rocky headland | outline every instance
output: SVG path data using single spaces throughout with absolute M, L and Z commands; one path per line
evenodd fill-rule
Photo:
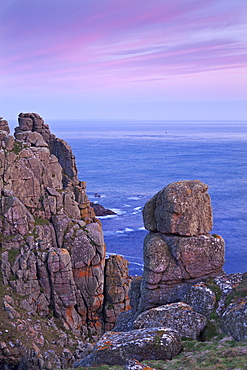
M 0 251 L 1 255 L 0 274 L 1 281 L 0 290 L 1 321 L 0 326 L 0 369 L 8 370 L 15 369 L 64 369 L 101 364 L 123 365 L 130 370 L 144 365 L 136 362 L 146 360 L 170 360 L 182 351 L 184 338 L 194 341 L 204 341 L 221 334 L 230 336 L 236 341 L 247 341 L 247 274 L 238 273 L 227 275 L 223 271 L 225 246 L 222 236 L 209 234 L 212 228 L 212 209 L 207 185 L 197 180 L 176 182 L 167 186 L 146 203 L 143 210 L 144 225 L 149 232 L 144 241 L 144 272 L 142 277 L 131 278 L 128 273 L 128 263 L 123 257 L 115 255 L 106 259 L 106 249 L 101 224 L 95 214 L 104 215 L 109 211 L 89 202 L 86 192 L 86 184 L 78 179 L 75 158 L 68 144 L 51 133 L 49 128 L 37 113 L 21 113 L 18 118 L 18 124 L 13 137 L 5 120 L 0 119 Z

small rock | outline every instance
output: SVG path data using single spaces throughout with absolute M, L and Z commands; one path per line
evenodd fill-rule
M 124 370 L 154 370 L 154 369 L 145 364 L 142 364 L 138 361 L 134 359 L 130 359 L 132 360 L 127 361 L 126 365 L 124 366 Z

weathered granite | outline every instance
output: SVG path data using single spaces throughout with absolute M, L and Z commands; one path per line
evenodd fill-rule
M 181 343 L 181 338 L 177 331 L 167 328 L 163 328 L 158 327 L 154 328 L 134 330 L 123 333 L 106 332 L 103 336 L 97 343 L 92 353 L 82 360 L 75 362 L 74 367 L 87 366 L 95 364 L 120 365 L 124 365 L 126 361 L 134 358 L 139 361 L 161 359 L 170 359 L 179 354 L 182 348 Z
M 179 301 L 186 295 L 191 285 L 198 281 L 209 276 L 216 276 L 222 274 L 224 261 L 224 240 L 219 237 L 214 237 L 210 235 L 204 235 L 196 237 L 187 237 L 175 236 L 158 233 L 149 233 L 146 237 L 144 243 L 144 270 L 141 288 L 141 297 L 139 307 L 140 311 L 167 303 Z M 198 296 L 200 294 L 198 289 Z
M 231 304 L 230 304 L 222 315 L 222 328 L 224 332 L 229 334 L 236 340 L 240 341 L 247 340 L 247 297 L 237 300 L 239 301 Z
M 145 228 L 150 231 L 183 235 L 184 236 L 195 236 L 204 234 L 210 231 L 212 227 L 212 214 L 210 198 L 207 192 L 209 186 L 198 180 L 186 180 L 169 184 L 146 203 L 143 209 L 143 216 Z
M 178 302 L 153 308 L 142 313 L 136 318 L 133 324 L 134 329 L 150 328 L 159 326 L 162 327 L 168 327 L 175 330 L 183 337 L 187 337 L 193 339 L 199 339 L 201 331 L 203 330 L 206 325 L 206 317 L 196 312 L 188 305 L 182 302 Z
M 121 312 L 130 310 L 130 304 L 128 294 L 130 286 L 131 279 L 128 273 L 128 263 L 122 256 L 118 255 L 110 255 L 108 259 L 106 259 L 105 274 L 105 310 L 104 314 L 105 320 L 105 330 L 108 331 L 112 330 L 118 317 Z
M 86 192 L 86 184 L 78 180 L 75 158 L 68 144 L 51 133 L 49 127 L 37 113 L 20 113 L 19 118 L 19 126 L 15 130 L 15 139 L 10 135 L 7 122 L 0 119 L 0 143 L 0 188 L 1 194 L 0 205 L 1 265 L 2 281 L 10 296 L 18 294 L 18 302 L 11 309 L 6 301 L 6 308 L 13 313 L 16 305 L 29 315 L 54 316 L 77 337 L 95 340 L 104 332 L 105 321 L 109 325 L 109 310 L 104 309 L 111 299 L 114 308 L 115 319 L 110 323 L 113 325 L 119 312 L 129 308 L 127 297 L 129 280 L 126 261 L 120 257 L 113 257 L 121 262 L 116 270 L 108 266 L 109 274 L 105 278 L 105 265 L 106 249 L 101 225 L 90 205 Z M 106 289 L 108 298 L 105 302 L 105 279 L 115 283 L 115 291 L 108 285 Z
M 207 192 L 209 186 L 197 180 L 192 181 L 182 181 L 168 185 L 147 202 L 143 210 L 143 217 L 145 226 L 150 232 L 144 240 L 144 271 L 141 286 L 141 296 L 138 307 L 134 309 L 139 313 L 153 307 L 184 300 L 189 303 L 195 308 L 208 316 L 214 307 L 215 296 L 205 288 L 192 286 L 196 283 L 200 283 L 208 277 L 222 275 L 223 271 L 225 247 L 224 240 L 218 235 L 209 235 L 212 225 L 212 212 L 210 198 Z M 200 309 L 196 303 L 200 301 Z M 206 295 L 202 294 L 203 288 Z

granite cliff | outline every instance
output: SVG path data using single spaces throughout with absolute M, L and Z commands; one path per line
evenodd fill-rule
M 0 195 L 1 301 L 7 315 L 6 321 L 8 328 L 2 323 L 0 331 L 13 345 L 12 349 L 3 339 L 1 343 L 0 363 L 17 364 L 27 351 L 33 349 L 34 366 L 45 366 L 45 348 L 52 349 L 52 345 L 66 349 L 66 344 L 89 339 L 95 341 L 107 330 L 112 328 L 120 312 L 129 308 L 128 301 L 128 289 L 130 281 L 128 274 L 127 262 L 121 256 L 113 256 L 106 260 L 106 249 L 101 224 L 97 218 L 86 194 L 85 183 L 78 180 L 75 158 L 68 144 L 51 133 L 48 126 L 37 113 L 21 113 L 18 118 L 19 125 L 15 130 L 14 136 L 10 135 L 8 124 L 5 120 L 0 119 Z M 50 325 L 56 338 L 45 337 L 43 325 Z M 32 343 L 19 343 L 18 338 L 19 332 L 32 339 Z M 68 348 L 65 357 L 73 357 Z M 39 324 L 32 324 L 38 318 Z

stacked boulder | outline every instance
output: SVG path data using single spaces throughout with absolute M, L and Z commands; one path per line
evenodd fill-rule
M 181 301 L 191 304 L 198 301 L 192 297 L 197 296 L 203 290 L 204 301 L 209 301 L 214 307 L 214 297 L 210 297 L 211 293 L 201 284 L 195 284 L 210 276 L 216 276 L 223 273 L 224 255 L 224 241 L 220 236 L 208 234 L 212 227 L 212 210 L 207 185 L 197 180 L 172 183 L 164 188 L 146 203 L 143 210 L 143 216 L 145 228 L 150 231 L 144 242 L 144 271 L 141 288 L 141 297 L 138 312 L 169 303 Z

